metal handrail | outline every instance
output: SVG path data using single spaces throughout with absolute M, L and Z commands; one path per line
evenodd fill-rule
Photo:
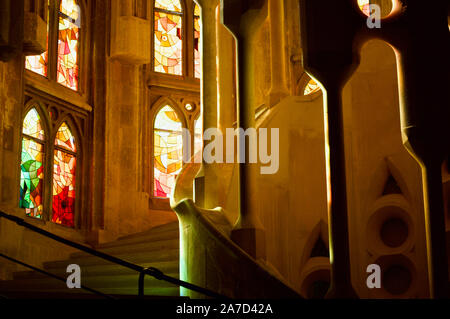
M 139 288 L 139 296 L 143 296 L 144 286 L 144 276 L 149 275 L 159 280 L 163 280 L 170 283 L 177 285 L 213 298 L 227 299 L 227 297 L 210 290 L 181 280 L 164 274 L 163 272 L 156 268 L 152 267 L 147 268 L 128 262 L 124 260 L 104 253 L 66 239 L 44 230 L 28 223 L 23 219 L 0 211 L 0 217 L 10 220 L 21 226 L 66 245 L 111 262 L 133 270 L 139 272 L 139 278 L 138 282 Z
M 53 278 L 66 283 L 66 279 L 46 271 L 33 266 L 25 263 L 16 259 L 0 253 L 0 257 L 4 258 L 8 260 L 21 265 L 28 268 L 32 269 L 32 270 Z M 85 290 L 95 294 L 100 295 L 108 299 L 118 299 L 103 293 L 94 289 L 81 285 L 80 287 Z

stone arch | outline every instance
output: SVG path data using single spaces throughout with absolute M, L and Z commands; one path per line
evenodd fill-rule
M 61 125 L 65 122 L 70 130 L 75 139 L 76 150 L 77 156 L 81 157 L 81 155 L 83 151 L 83 141 L 81 132 L 80 128 L 77 123 L 77 122 L 72 114 L 64 114 L 54 125 L 54 129 L 51 135 L 49 140 L 53 142 L 55 139 L 58 130 Z
M 150 113 L 151 126 L 153 129 L 155 119 L 161 108 L 162 108 L 167 105 L 168 105 L 173 108 L 177 115 L 179 119 L 182 123 L 182 127 L 187 128 L 188 128 L 188 124 L 186 120 L 186 118 L 182 109 L 181 105 L 171 98 L 166 96 L 163 96 L 153 103 L 151 107 L 151 115 Z
M 50 123 L 51 123 L 49 115 L 44 105 L 40 100 L 36 99 L 33 98 L 26 103 L 23 110 L 21 121 L 21 125 L 23 125 L 23 122 L 26 116 L 30 110 L 34 108 L 37 112 L 39 115 L 41 122 L 44 127 L 45 139 L 48 140 L 49 136 L 51 136 L 52 127 Z M 21 131 L 22 133 L 22 128 Z

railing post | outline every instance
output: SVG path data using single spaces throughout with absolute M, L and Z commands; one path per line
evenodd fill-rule
M 144 281 L 146 273 L 147 268 L 145 268 L 140 271 L 138 281 L 138 294 L 139 298 L 143 298 L 144 296 Z

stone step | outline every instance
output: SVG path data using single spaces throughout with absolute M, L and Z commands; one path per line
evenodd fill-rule
M 167 275 L 175 278 L 179 278 L 179 241 L 178 222 L 156 227 L 144 232 L 123 237 L 113 242 L 99 245 L 96 249 L 107 254 L 144 267 L 155 267 Z M 75 252 L 66 260 L 44 262 L 43 267 L 46 271 L 63 278 L 67 278 L 68 274 L 65 270 L 69 264 L 78 264 L 81 268 L 81 281 L 84 286 L 100 291 L 106 294 L 128 296 L 137 295 L 139 274 L 135 271 L 84 252 Z M 68 289 L 66 283 L 33 271 L 21 271 L 15 273 L 11 281 L 0 281 L 0 295 L 18 296 L 25 291 L 27 295 L 43 295 L 66 296 L 70 299 L 72 295 L 83 296 L 90 296 L 89 292 L 82 289 Z M 175 285 L 157 279 L 150 276 L 145 276 L 144 286 L 146 295 L 163 296 L 179 296 L 179 287 Z
M 177 231 L 178 234 L 179 227 L 179 223 L 177 222 L 172 222 L 170 223 L 154 227 L 148 230 L 124 236 L 119 237 L 116 241 L 119 241 L 132 239 L 142 237 L 150 236 L 167 232 Z
M 81 272 L 82 276 L 92 276 L 111 275 L 115 275 L 136 274 L 136 271 L 116 264 L 104 264 L 102 265 L 90 265 L 81 267 Z M 178 260 L 174 261 L 170 261 L 150 263 L 144 263 L 140 266 L 147 267 L 154 267 L 160 270 L 165 274 L 172 273 L 178 273 L 179 269 L 179 261 Z M 48 278 L 46 275 L 36 272 L 32 271 L 21 271 L 14 273 L 14 280 L 26 279 L 26 280 L 45 277 Z M 66 271 L 66 267 L 56 267 L 58 268 L 45 269 L 55 275 L 65 278 L 68 274 Z
M 147 285 L 144 289 L 144 295 L 147 296 L 155 295 L 162 296 L 170 296 L 174 297 L 175 296 L 180 297 L 180 292 L 179 287 L 175 286 L 169 287 L 147 287 Z M 126 295 L 133 295 L 138 296 L 138 288 L 137 286 L 133 288 L 103 288 L 101 291 L 106 294 L 113 295 L 119 294 Z
M 104 289 L 116 289 L 122 292 L 122 289 L 133 290 L 138 290 L 138 280 L 139 274 L 131 274 L 111 276 L 82 276 L 81 281 L 82 285 L 103 292 Z M 30 291 L 34 290 L 41 291 L 51 291 L 57 289 L 73 290 L 66 287 L 66 283 L 49 277 L 43 277 L 41 278 L 13 280 L 0 282 L 0 292 L 23 290 L 21 291 Z M 170 283 L 149 276 L 145 276 L 144 283 L 144 287 L 149 290 L 159 290 L 159 288 L 171 288 L 178 287 Z M 178 277 L 178 273 L 166 274 L 177 279 Z
M 168 261 L 178 261 L 179 257 L 179 249 L 168 249 L 164 250 L 157 250 L 153 251 L 136 253 L 132 252 L 125 252 L 121 254 L 115 255 L 115 257 L 122 259 L 126 261 L 140 265 L 146 263 L 152 263 Z M 47 269 L 58 268 L 62 267 L 66 268 L 69 264 L 73 263 L 77 264 L 82 268 L 86 266 L 95 265 L 109 265 L 114 264 L 98 257 L 89 255 L 85 257 L 69 259 L 69 260 L 56 261 L 44 262 L 44 268 Z
M 87 295 L 87 294 L 92 295 L 87 291 L 83 289 L 69 289 L 63 285 L 58 288 L 51 289 L 44 287 L 20 288 L 8 290 L 0 289 L 0 297 L 16 296 L 19 298 L 28 298 L 25 296 L 31 296 L 32 299 L 36 295 L 44 294 L 55 296 L 52 298 L 61 299 L 59 296 L 66 296 L 70 294 L 74 294 L 73 298 L 84 298 L 80 296 Z M 145 287 L 144 292 L 144 297 L 150 298 L 153 296 L 160 299 L 168 297 L 180 297 L 179 287 L 173 286 L 175 287 Z M 138 296 L 138 288 L 110 288 L 96 289 L 104 294 L 111 295 L 126 296 L 133 297 Z M 98 295 L 94 295 L 102 299 L 105 298 Z
M 105 248 L 99 249 L 98 250 L 105 253 L 110 255 L 117 256 L 127 253 L 134 253 L 147 252 L 159 250 L 174 249 L 179 249 L 179 238 L 173 238 L 163 240 L 142 242 L 132 244 L 113 246 Z M 90 254 L 81 251 L 71 254 L 71 259 L 81 258 L 91 256 Z
M 154 233 L 146 233 L 138 235 L 131 235 L 126 238 L 119 239 L 115 241 L 101 244 L 94 248 L 100 250 L 105 248 L 123 246 L 139 243 L 145 242 L 149 242 L 162 240 L 175 239 L 179 239 L 179 232 L 178 228 L 176 229 L 170 229 L 165 231 L 161 231 Z

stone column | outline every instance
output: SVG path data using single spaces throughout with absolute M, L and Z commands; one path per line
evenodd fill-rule
M 106 61 L 107 59 L 107 41 L 105 41 L 109 27 L 108 24 L 102 16 L 106 15 L 107 9 L 106 1 L 96 1 L 94 8 L 95 15 L 92 26 L 97 30 L 93 34 L 92 74 L 96 75 L 93 80 L 93 84 L 96 89 L 92 91 L 92 99 L 95 106 L 95 110 L 92 121 L 93 123 L 92 132 L 93 140 L 91 148 L 92 156 L 92 166 L 91 171 L 93 183 L 90 184 L 89 190 L 91 194 L 91 206 L 92 211 L 89 222 L 91 233 L 88 241 L 94 243 L 98 242 L 98 231 L 104 227 L 104 217 L 105 191 L 106 187 L 105 183 L 106 173 L 106 143 L 107 137 L 106 132 L 106 113 L 107 69 Z
M 232 128 L 235 121 L 236 109 L 236 97 L 235 74 L 236 63 L 235 58 L 235 47 L 234 42 L 235 40 L 227 28 L 220 23 L 220 9 L 218 6 L 216 13 L 216 25 L 217 35 L 216 44 L 217 48 L 218 72 L 217 76 L 218 82 L 217 89 L 218 87 L 218 125 L 220 130 L 225 133 L 226 128 Z
M 286 82 L 287 77 L 285 60 L 286 56 L 285 47 L 285 39 L 286 37 L 284 27 L 284 1 L 276 0 L 269 0 L 270 37 L 270 50 L 271 54 L 270 58 L 271 70 L 271 86 L 268 98 L 268 107 L 272 107 L 276 104 L 283 98 L 289 94 Z
M 450 50 L 447 16 L 448 5 L 445 1 L 438 1 L 432 7 L 424 2 L 419 2 L 411 0 L 403 0 L 404 7 L 391 18 L 386 20 L 380 29 L 367 31 L 368 35 L 380 36 L 395 47 L 398 67 L 399 91 L 402 135 L 403 143 L 407 149 L 421 165 L 423 178 L 425 223 L 427 238 L 430 296 L 434 298 L 449 298 L 449 277 L 446 242 L 445 217 L 443 199 L 441 169 L 442 164 L 449 154 L 450 146 L 450 127 L 448 122 L 450 118 L 449 97 L 448 85 L 449 81 L 450 64 L 449 60 Z M 433 93 L 423 89 L 424 81 L 433 79 Z
M 215 43 L 216 43 L 216 28 L 214 23 L 216 16 L 215 12 L 218 5 L 218 0 L 197 0 L 201 10 L 201 34 L 200 45 L 202 73 L 201 82 L 201 104 L 202 110 L 201 115 L 203 118 L 203 130 L 211 128 L 217 128 L 217 65 L 216 61 L 217 55 Z M 194 200 L 197 206 L 207 208 L 214 208 L 217 204 L 217 189 L 215 165 L 206 163 L 202 158 L 202 164 L 201 169 L 194 181 Z M 204 142 L 204 148 L 208 143 Z
M 227 28 L 220 23 L 220 8 L 217 6 L 216 15 L 216 21 L 217 39 L 216 43 L 217 49 L 218 73 L 218 81 L 217 85 L 218 91 L 218 128 L 224 135 L 227 128 L 233 128 L 236 120 L 236 75 L 235 48 L 234 39 Z M 221 174 L 218 177 L 218 206 L 226 207 L 228 197 L 230 196 L 229 189 L 235 166 L 235 162 L 227 164 L 225 160 L 227 144 L 224 140 L 223 146 L 224 162 L 220 167 Z
M 237 73 L 237 103 L 238 107 L 237 116 L 237 127 L 242 129 L 255 128 L 254 97 L 253 90 L 255 61 L 253 61 L 253 36 L 255 32 L 265 19 L 267 15 L 267 0 L 255 0 L 244 2 L 233 0 L 221 0 L 222 22 L 232 33 L 236 39 Z M 239 163 L 239 216 L 236 224 L 231 234 L 231 239 L 255 259 L 265 258 L 265 233 L 257 214 L 256 208 L 253 204 L 254 198 L 251 192 L 252 187 L 251 181 L 255 179 L 256 164 L 249 163 L 249 155 L 251 147 L 248 142 L 242 147 L 238 138 L 238 157 L 242 156 L 241 151 L 245 153 L 245 163 Z
M 327 298 L 358 298 L 351 284 L 351 273 L 346 179 L 342 89 L 359 64 L 359 57 L 353 49 L 353 43 L 360 25 L 365 22 L 358 20 L 351 1 L 324 0 L 319 2 L 315 0 L 302 0 L 300 4 L 301 37 L 302 41 L 304 68 L 321 82 L 325 89 L 324 94 L 324 110 L 326 161 L 328 176 L 327 182 L 328 190 L 328 218 L 331 271 L 330 288 L 327 294 Z
M 141 199 L 139 191 L 140 163 L 139 150 L 139 137 L 141 128 L 139 124 L 139 116 L 145 92 L 143 86 L 145 82 L 142 81 L 143 65 L 151 63 L 151 48 L 150 20 L 134 17 L 130 0 L 124 0 L 111 2 L 111 40 L 110 54 L 107 64 L 106 75 L 106 89 L 109 93 L 105 105 L 105 120 L 97 124 L 104 125 L 105 135 L 96 132 L 105 142 L 104 150 L 98 149 L 105 153 L 104 166 L 104 179 L 106 185 L 116 185 L 112 187 L 106 187 L 103 194 L 104 222 L 105 232 L 99 231 L 99 241 L 105 241 L 113 239 L 118 234 L 139 229 L 139 221 L 145 220 L 144 213 L 148 202 Z M 128 223 L 118 222 L 124 219 L 126 215 Z M 122 200 L 125 193 L 127 200 Z

